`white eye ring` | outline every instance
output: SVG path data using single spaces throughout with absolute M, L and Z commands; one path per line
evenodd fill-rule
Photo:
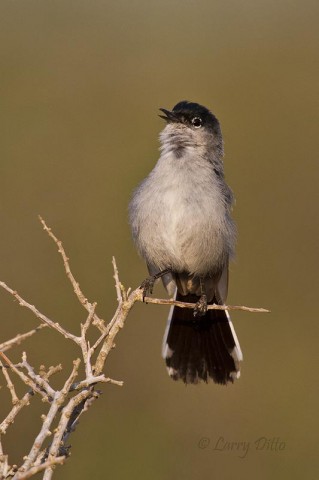
M 200 128 L 202 125 L 202 119 L 199 117 L 194 117 L 191 122 L 194 127 L 196 128 Z

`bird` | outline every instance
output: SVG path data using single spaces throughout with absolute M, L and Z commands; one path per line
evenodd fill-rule
M 160 157 L 149 174 L 134 191 L 129 206 L 129 217 L 133 240 L 140 255 L 146 262 L 149 275 L 142 283 L 143 297 L 152 292 L 154 284 L 160 277 L 168 293 L 175 301 L 192 303 L 194 308 L 181 308 L 175 305 L 171 307 L 163 342 L 162 354 L 165 360 L 168 373 L 173 380 L 182 380 L 186 385 L 212 381 L 225 386 L 240 377 L 240 368 L 243 355 L 228 310 L 208 309 L 208 305 L 225 305 L 228 288 L 229 261 L 233 258 L 236 239 L 236 227 L 231 215 L 235 197 L 225 180 L 223 163 L 224 149 L 223 139 L 219 121 L 209 109 L 197 103 L 184 100 L 177 103 L 171 111 L 160 107 L 161 117 L 166 123 L 160 134 Z

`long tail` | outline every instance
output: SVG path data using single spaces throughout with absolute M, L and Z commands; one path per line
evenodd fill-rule
M 206 382 L 211 378 L 218 384 L 226 384 L 233 381 L 240 376 L 239 364 L 243 357 L 235 331 L 227 311 L 218 310 L 208 310 L 204 316 L 194 318 L 192 309 L 172 307 L 169 318 L 164 338 L 163 353 L 170 377 L 175 380 L 181 379 L 187 384 L 195 384 L 202 380 Z M 198 299 L 197 295 L 190 294 L 183 296 L 177 293 L 176 299 L 186 302 L 196 303 Z

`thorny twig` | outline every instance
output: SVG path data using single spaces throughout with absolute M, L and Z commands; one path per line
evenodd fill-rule
M 88 314 L 84 323 L 79 325 L 79 334 L 75 335 L 39 311 L 36 307 L 25 300 L 4 282 L 0 282 L 0 286 L 17 299 L 20 305 L 29 309 L 41 322 L 40 326 L 24 334 L 20 334 L 13 338 L 0 344 L 0 366 L 11 397 L 12 408 L 0 425 L 0 479 L 24 480 L 42 471 L 44 480 L 51 480 L 56 466 L 63 463 L 68 455 L 70 447 L 66 443 L 70 435 L 76 427 L 80 417 L 101 394 L 94 388 L 97 383 L 109 383 L 122 386 L 123 382 L 106 377 L 103 373 L 106 360 L 114 345 L 115 337 L 122 328 L 129 313 L 135 303 L 143 301 L 143 293 L 141 288 L 126 291 L 120 280 L 115 258 L 113 257 L 114 280 L 118 305 L 113 317 L 107 325 L 96 313 L 96 303 L 90 303 L 83 293 L 71 270 L 68 258 L 61 241 L 57 238 L 41 217 L 39 217 L 44 230 L 55 243 L 62 258 L 65 271 L 77 298 Z M 54 389 L 50 383 L 51 376 L 61 371 L 62 365 L 52 366 L 47 370 L 41 365 L 38 374 L 27 360 L 27 354 L 23 353 L 21 363 L 15 364 L 3 353 L 38 331 L 45 326 L 55 330 L 80 348 L 84 371 L 84 378 L 74 382 L 80 371 L 81 358 L 74 360 L 72 371 L 60 390 Z M 40 395 L 43 401 L 50 403 L 47 414 L 41 416 L 42 424 L 31 448 L 20 467 L 10 467 L 7 454 L 5 455 L 1 441 L 8 428 L 15 420 L 21 409 L 28 405 L 34 395 Z M 194 305 L 167 299 L 157 299 L 146 297 L 144 302 L 158 304 L 175 305 L 182 308 L 194 308 Z M 29 389 L 19 400 L 9 371 L 10 369 Z M 265 312 L 266 310 L 247 307 L 240 307 L 211 305 L 207 308 L 227 310 L 243 310 L 255 312 Z M 87 337 L 92 325 L 98 329 L 99 335 L 91 347 Z M 56 428 L 52 432 L 52 425 L 57 422 Z M 52 442 L 48 443 L 48 437 L 52 437 Z M 94 363 L 91 362 L 94 355 Z
M 51 229 L 47 226 L 45 222 L 41 216 L 38 217 L 44 229 L 57 246 L 60 254 L 62 258 L 66 274 L 73 288 L 75 294 L 82 306 L 90 313 L 93 305 L 90 303 L 81 290 L 79 284 L 76 280 L 71 271 L 69 263 L 69 259 L 65 251 L 61 241 L 55 236 Z M 100 319 L 95 312 L 93 315 L 93 323 L 100 329 L 101 333 L 104 333 L 106 327 L 103 319 Z

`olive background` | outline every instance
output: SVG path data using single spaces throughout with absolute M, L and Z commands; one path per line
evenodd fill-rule
M 110 258 L 115 254 L 124 286 L 136 288 L 146 275 L 146 268 L 133 247 L 126 209 L 133 190 L 153 167 L 158 157 L 158 135 L 163 126 L 158 107 L 171 108 L 182 99 L 194 100 L 210 108 L 220 120 L 224 136 L 226 177 L 237 198 L 234 216 L 238 225 L 237 256 L 230 269 L 229 303 L 270 308 L 271 314 L 231 313 L 244 355 L 241 379 L 227 388 L 212 384 L 186 387 L 169 379 L 160 353 L 168 307 L 138 304 L 134 307 L 107 363 L 106 375 L 124 381 L 124 387 L 102 385 L 103 395 L 83 418 L 71 438 L 72 454 L 66 465 L 57 469 L 55 478 L 176 479 L 213 478 L 318 479 L 318 232 L 318 2 L 309 0 L 195 0 L 126 1 L 70 0 L 3 0 L 0 4 L 1 98 L 0 226 L 0 277 L 48 316 L 76 333 L 85 316 L 66 278 L 56 247 L 43 231 L 37 217 L 40 213 L 65 245 L 75 275 L 88 299 L 98 302 L 98 314 L 109 320 L 117 306 Z M 8 354 L 15 362 L 24 348 L 33 366 L 63 363 L 64 373 L 55 377 L 54 385 L 60 385 L 78 353 L 71 343 L 46 329 Z M 40 417 L 46 406 L 36 399 L 23 411 L 2 441 L 7 452 L 11 452 L 11 462 L 20 462 L 41 422 Z M 8 294 L 1 290 L 0 341 L 36 326 L 38 322 Z M 3 419 L 9 407 L 5 383 L 1 378 L 0 413 Z M 256 440 L 266 438 L 270 447 L 257 449 Z M 229 451 L 218 450 L 222 442 L 234 442 Z M 245 452 L 238 442 L 249 443 L 249 451 Z M 157 296 L 165 294 L 160 286 L 154 291 Z

